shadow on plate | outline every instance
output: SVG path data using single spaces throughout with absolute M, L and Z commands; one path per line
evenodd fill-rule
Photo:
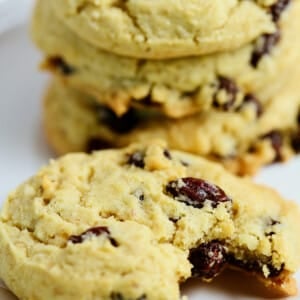
M 181 290 L 184 295 L 191 295 L 191 298 L 194 299 L 192 296 L 194 294 L 196 300 L 197 291 L 202 294 L 209 295 L 211 294 L 216 295 L 223 295 L 227 299 L 247 298 L 258 299 L 266 298 L 271 299 L 279 299 L 278 294 L 273 293 L 261 283 L 256 280 L 250 276 L 237 271 L 227 270 L 224 272 L 211 283 L 204 283 L 197 279 L 191 279 L 186 282 L 182 286 Z

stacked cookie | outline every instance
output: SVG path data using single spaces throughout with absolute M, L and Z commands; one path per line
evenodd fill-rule
M 11 290 L 22 300 L 188 300 L 181 296 L 179 285 L 191 277 L 197 277 L 210 282 L 226 268 L 232 268 L 252 275 L 268 287 L 270 291 L 269 296 L 288 296 L 297 294 L 297 285 L 293 275 L 300 267 L 300 210 L 296 205 L 281 198 L 276 192 L 230 174 L 223 168 L 200 157 L 169 149 L 162 143 L 135 144 L 125 149 L 97 151 L 92 154 L 71 154 L 52 162 L 10 194 L 0 214 L 0 276 Z
M 33 20 L 33 38 L 46 55 L 44 68 L 51 70 L 56 77 L 47 94 L 45 105 L 45 126 L 49 140 L 58 153 L 74 151 L 87 151 L 107 147 L 120 147 L 135 141 L 143 142 L 155 138 L 163 138 L 173 148 L 197 154 L 222 163 L 234 172 L 240 174 L 251 173 L 264 164 L 284 160 L 300 149 L 300 87 L 298 77 L 297 63 L 300 59 L 300 42 L 297 37 L 299 25 L 300 2 L 296 0 L 213 1 L 144 1 L 130 0 L 84 1 L 38 0 Z

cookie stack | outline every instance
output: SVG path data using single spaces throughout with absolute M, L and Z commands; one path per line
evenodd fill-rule
M 216 1 L 136 1 L 109 0 L 105 1 L 38 0 L 33 19 L 33 39 L 46 55 L 43 67 L 53 72 L 55 79 L 47 94 L 45 104 L 45 127 L 50 142 L 59 154 L 74 151 L 87 151 L 108 147 L 121 147 L 136 141 L 144 142 L 156 138 L 162 138 L 173 148 L 197 154 L 222 163 L 233 172 L 240 174 L 252 173 L 264 164 L 285 160 L 300 149 L 300 86 L 298 82 L 300 54 L 300 41 L 298 37 L 300 1 L 294 0 Z

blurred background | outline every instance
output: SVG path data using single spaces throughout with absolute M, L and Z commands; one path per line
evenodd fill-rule
M 19 24 L 23 22 L 26 18 L 26 17 L 30 12 L 34 1 L 32 0 L 0 0 L 0 34 L 14 26 Z

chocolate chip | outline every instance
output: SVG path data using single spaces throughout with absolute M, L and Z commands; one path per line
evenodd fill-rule
M 281 38 L 281 34 L 279 30 L 279 28 L 275 33 L 262 35 L 258 40 L 251 57 L 251 65 L 255 68 L 257 67 L 262 58 L 266 55 L 270 54 L 272 50 L 279 42 Z
M 275 130 L 274 130 L 269 133 L 263 136 L 262 138 L 265 139 L 269 139 L 271 142 L 273 150 L 274 148 L 275 154 L 274 162 L 278 162 L 283 160 L 282 159 L 281 149 L 283 145 L 283 139 L 282 135 L 279 131 Z
M 218 108 L 220 108 L 225 111 L 229 111 L 235 104 L 239 90 L 237 86 L 234 81 L 226 77 L 220 76 L 219 75 L 218 82 L 218 90 L 214 96 L 214 100 L 213 105 Z M 220 103 L 218 100 L 218 93 L 223 90 L 226 91 L 227 97 L 227 101 L 224 103 Z
M 191 250 L 189 254 L 189 262 L 193 265 L 192 272 L 192 277 L 200 277 L 204 279 L 209 280 L 215 277 L 220 274 L 224 267 L 226 263 L 226 250 L 222 243 L 215 241 L 202 244 L 198 247 Z
M 165 149 L 163 153 L 166 158 L 170 160 L 172 160 L 172 158 L 171 154 L 169 150 Z
M 94 151 L 99 150 L 112 148 L 113 146 L 112 144 L 102 139 L 98 138 L 94 137 L 96 138 L 90 138 L 87 143 L 85 152 L 86 151 L 88 153 L 92 153 Z
M 243 108 L 244 105 L 251 104 L 254 106 L 257 118 L 261 116 L 263 112 L 263 108 L 259 100 L 252 94 L 246 94 L 244 98 L 243 103 L 239 109 L 239 110 Z
M 145 167 L 145 163 L 144 159 L 145 157 L 145 153 L 141 151 L 137 151 L 135 152 L 129 156 L 128 163 L 128 164 L 133 165 L 135 166 L 143 169 Z
M 74 244 L 79 244 L 84 242 L 92 237 L 104 236 L 107 237 L 113 246 L 117 247 L 118 245 L 117 241 L 110 236 L 110 232 L 108 228 L 106 227 L 95 227 L 87 230 L 81 234 L 79 235 L 73 235 L 69 237 L 69 241 Z
M 51 57 L 48 61 L 49 65 L 54 68 L 58 70 L 59 70 L 60 73 L 67 76 L 71 75 L 76 71 L 75 68 L 66 63 L 63 58 L 59 57 Z
M 292 1 L 288 0 L 278 0 L 277 2 L 270 7 L 270 14 L 271 12 L 273 22 L 277 23 L 279 21 L 282 14 L 287 7 L 290 3 Z
M 281 273 L 284 268 L 284 264 L 281 265 L 280 269 L 276 269 L 271 263 L 265 263 L 258 260 L 248 260 L 250 261 L 237 259 L 232 254 L 228 254 L 226 259 L 229 264 L 233 266 L 237 267 L 250 273 L 255 273 L 264 276 L 263 267 L 265 266 L 267 267 L 269 271 L 269 276 L 268 274 L 267 278 L 277 277 Z M 269 258 L 269 261 L 271 261 L 271 258 Z
M 210 202 L 212 207 L 215 208 L 221 203 L 226 202 L 231 202 L 231 200 L 225 193 L 222 189 L 217 186 L 200 179 L 188 177 L 169 182 L 165 189 L 167 193 L 175 198 L 175 200 L 182 202 L 189 206 L 192 206 L 196 208 L 203 208 L 205 202 L 208 201 Z
M 124 134 L 129 132 L 135 128 L 138 124 L 139 123 L 139 119 L 138 114 L 137 114 L 135 109 L 131 109 L 121 116 L 120 117 L 116 115 L 113 111 L 107 108 L 102 106 L 98 106 L 97 111 L 98 119 L 100 123 L 103 123 L 113 131 L 117 133 Z

